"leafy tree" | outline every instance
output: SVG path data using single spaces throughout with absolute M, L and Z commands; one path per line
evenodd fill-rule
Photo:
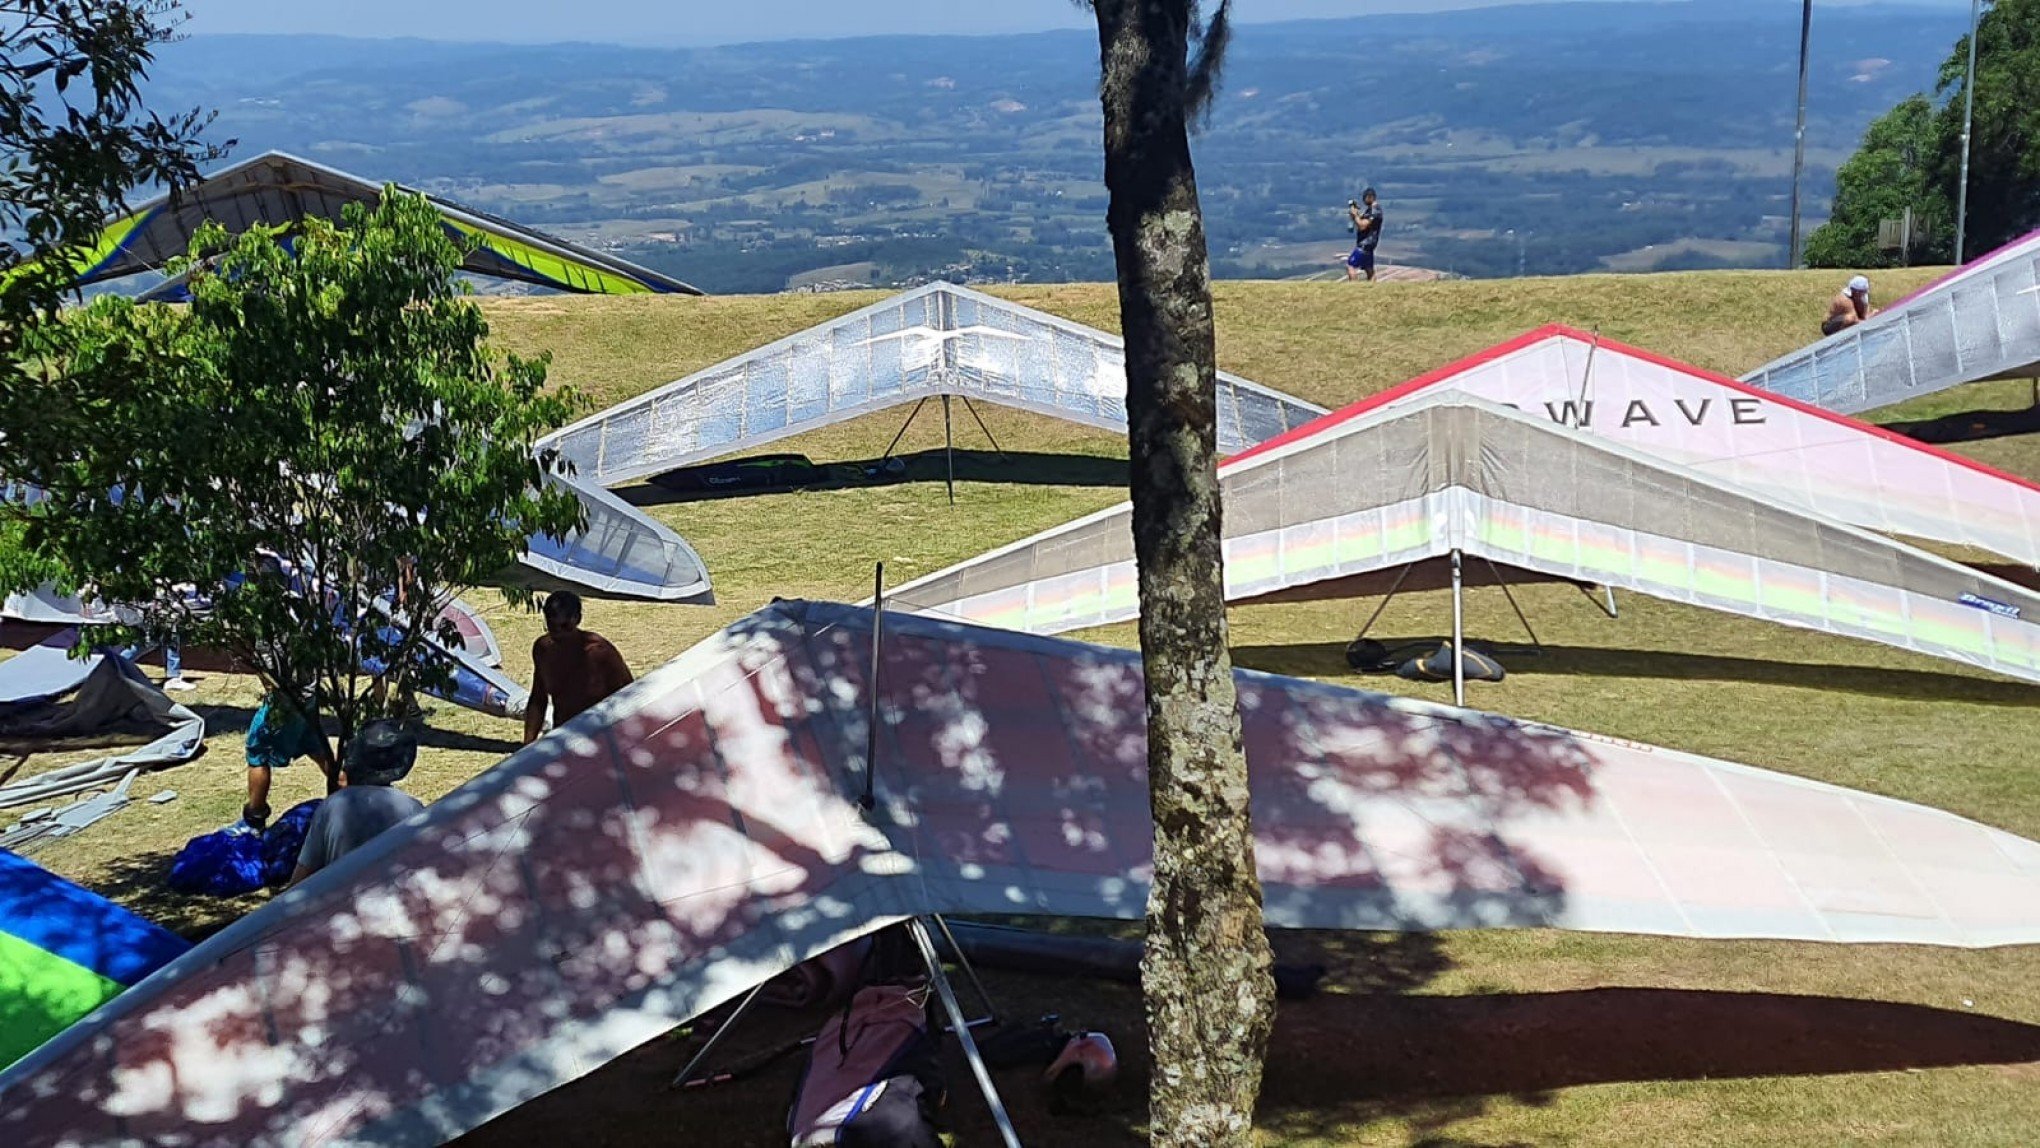
M 1838 170 L 1833 215 L 1808 241 L 1807 262 L 1814 267 L 1874 267 L 1894 264 L 1896 256 L 1875 250 L 1877 221 L 1898 216 L 1908 202 L 1931 227 L 1926 248 L 1913 261 L 1951 257 L 1961 180 L 1961 138 L 1967 82 L 1969 40 L 1964 36 L 1943 63 L 1934 102 L 1922 94 L 1910 97 L 1871 125 L 1860 150 Z M 2040 225 L 2040 0 L 1998 0 L 1988 5 L 1979 21 L 1967 214 L 1966 257 L 2000 245 Z
M 197 138 L 210 118 L 194 111 L 163 119 L 142 107 L 138 86 L 152 61 L 153 49 L 173 36 L 176 5 L 158 0 L 81 3 L 76 0 L 0 0 L 0 413 L 0 440 L 56 413 L 39 407 L 26 388 L 46 365 L 25 359 L 24 344 L 33 326 L 54 320 L 71 291 L 71 254 L 89 244 L 134 189 L 152 184 L 176 185 L 196 177 L 198 164 L 222 154 Z M 24 549 L 20 525 L 0 522 L 0 583 L 19 586 L 64 580 L 59 566 Z
M 390 188 L 376 207 L 350 206 L 341 226 L 307 219 L 287 251 L 275 230 L 253 230 L 235 239 L 210 224 L 194 239 L 190 306 L 141 305 L 110 296 L 39 332 L 29 349 L 58 368 L 35 387 L 35 400 L 74 414 L 0 441 L 0 470 L 30 479 L 48 495 L 36 504 L 6 503 L 31 551 L 89 579 L 101 600 L 141 604 L 140 631 L 228 651 L 289 705 L 310 695 L 337 724 L 342 746 L 364 722 L 392 713 L 409 690 L 446 671 L 426 646 L 437 612 L 435 593 L 483 584 L 519 559 L 531 530 L 560 535 L 578 524 L 578 500 L 543 483 L 552 461 L 533 455 L 535 437 L 573 414 L 576 395 L 545 389 L 546 362 L 493 354 L 485 321 L 456 273 L 463 257 L 428 202 Z M 321 764 L 332 777 L 337 761 L 327 745 Z M 386 602 L 395 626 L 376 612 Z
M 1859 150 L 1837 170 L 1837 188 L 1829 220 L 1809 235 L 1804 258 L 1811 267 L 1873 268 L 1899 265 L 1899 253 L 1879 250 L 1878 230 L 1881 220 L 1901 217 L 1908 205 L 1914 210 L 1916 231 L 1925 239 L 1911 254 L 1914 263 L 1946 259 L 1952 250 L 1952 211 L 1928 172 L 1939 145 L 1936 110 L 1926 96 L 1916 93 L 1870 124 Z
M 1132 503 L 1145 675 L 1150 795 L 1155 830 L 1153 882 L 1147 906 L 1143 988 L 1155 1064 L 1150 1095 L 1152 1138 L 1157 1145 L 1248 1145 L 1253 1139 L 1252 1120 L 1273 1013 L 1272 957 L 1265 933 L 1249 812 L 1248 783 L 1226 626 L 1216 456 L 1215 352 L 1208 256 L 1188 138 L 1189 123 L 1207 107 L 1229 41 L 1229 0 L 1203 24 L 1196 0 L 1089 0 L 1100 31 L 1105 173 L 1126 353 Z
M 1979 21 L 1966 240 L 1970 258 L 2040 226 L 2040 0 L 1999 0 L 1990 4 Z M 1960 184 L 1960 148 L 1967 65 L 1968 36 L 1962 38 L 1942 66 L 1939 89 L 1943 102 L 1936 123 L 1938 144 L 1931 161 L 1931 175 L 1949 204 L 1956 201 Z
M 143 108 L 139 91 L 156 47 L 173 37 L 178 7 L 169 0 L 0 0 L 0 405 L 8 423 L 1 432 L 41 413 L 17 400 L 22 344 L 31 326 L 54 317 L 71 291 L 71 255 L 91 245 L 104 223 L 136 188 L 157 184 L 177 185 L 196 178 L 198 165 L 222 153 L 198 140 L 210 117 L 194 111 L 163 118 Z

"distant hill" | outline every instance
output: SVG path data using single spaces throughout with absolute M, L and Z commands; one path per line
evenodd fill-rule
M 165 49 L 154 86 L 158 101 L 220 108 L 219 133 L 240 140 L 239 153 L 282 147 L 367 175 L 418 183 L 522 220 L 613 247 L 718 291 L 772 291 L 843 265 L 883 284 L 936 274 L 981 281 L 1107 278 L 1093 36 L 1072 32 L 996 37 L 893 37 L 657 50 L 607 45 L 497 45 L 302 37 L 199 36 Z M 1381 187 L 1389 214 L 1385 258 L 1473 276 L 1589 270 L 1775 264 L 1782 249 L 1790 164 L 1798 24 L 1795 6 L 1768 0 L 1558 5 L 1242 26 L 1211 123 L 1195 145 L 1217 272 L 1278 277 L 1316 269 L 1269 264 L 1267 250 L 1339 242 L 1345 201 L 1367 183 Z M 1960 10 L 1871 5 L 1818 11 L 1809 136 L 1810 184 L 1816 207 L 1868 120 L 1910 92 L 1927 88 L 1965 21 Z

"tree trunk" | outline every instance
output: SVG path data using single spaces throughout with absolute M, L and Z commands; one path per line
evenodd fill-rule
M 1216 452 L 1215 354 L 1207 253 L 1188 142 L 1187 59 L 1193 5 L 1186 0 L 1094 0 L 1100 29 L 1106 178 L 1126 351 L 1132 506 L 1145 670 L 1154 861 L 1142 979 L 1155 1066 L 1150 1099 L 1153 1144 L 1162 1145 L 1251 1145 L 1252 1119 L 1274 1007 L 1271 952 L 1263 927 L 1260 884 L 1254 867 L 1247 778 L 1225 615 Z

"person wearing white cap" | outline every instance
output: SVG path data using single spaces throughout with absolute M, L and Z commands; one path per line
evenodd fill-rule
M 1862 322 L 1877 313 L 1870 305 L 1871 284 L 1866 276 L 1853 276 L 1832 301 L 1826 317 L 1821 325 L 1822 336 L 1832 336 L 1843 330 Z

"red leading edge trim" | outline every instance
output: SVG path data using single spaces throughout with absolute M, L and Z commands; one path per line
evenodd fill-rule
M 1323 415 L 1317 419 L 1253 446 L 1223 461 L 1224 468 L 1300 440 L 1320 435 L 1339 425 L 1424 388 L 1555 336 L 1578 334 L 1562 325 L 1550 324 L 1436 369 L 1403 383 Z
M 1286 445 L 1323 434 L 1341 424 L 1445 380 L 1550 339 L 1561 338 L 1592 345 L 1609 352 L 1634 358 L 1698 380 L 1826 421 L 2034 491 L 2040 491 L 2040 484 L 1944 449 L 1914 440 L 1885 428 L 1830 411 L 1647 351 L 1559 324 L 1549 324 L 1337 410 L 1222 461 L 1221 470 Z
M 1885 311 L 1895 310 L 1943 286 L 1952 280 L 1996 259 L 2000 256 L 2035 239 L 2040 237 L 2040 230 L 2035 230 L 2012 240 L 1982 255 L 1975 258 L 1918 288 L 1881 309 Z

